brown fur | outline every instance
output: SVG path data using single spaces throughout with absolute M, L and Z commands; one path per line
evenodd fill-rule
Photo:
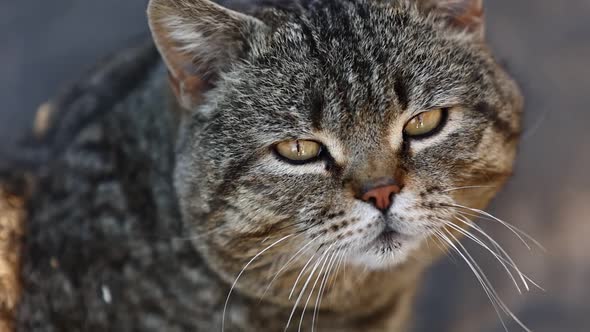
M 25 214 L 23 198 L 15 194 L 8 186 L 4 186 L 0 182 L 0 331 L 5 332 L 12 331 L 14 327 L 13 323 L 20 297 L 21 292 L 20 273 L 21 259 L 20 255 L 21 251 L 21 244 L 24 231 Z

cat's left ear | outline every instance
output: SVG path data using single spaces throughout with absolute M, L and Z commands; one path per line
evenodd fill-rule
M 484 21 L 484 11 L 483 0 L 418 0 L 419 5 L 428 11 L 433 11 L 440 17 L 445 20 L 451 25 L 461 30 L 467 31 L 474 34 L 483 40 L 485 32 Z
M 228 9 L 208 0 L 150 0 L 148 8 L 148 19 L 154 40 L 169 70 L 170 84 L 181 106 L 188 110 L 192 110 L 202 103 L 204 93 L 216 85 L 216 81 L 222 72 L 230 67 L 241 58 L 248 49 L 253 38 L 263 34 L 267 29 L 266 25 L 261 21 L 253 17 Z

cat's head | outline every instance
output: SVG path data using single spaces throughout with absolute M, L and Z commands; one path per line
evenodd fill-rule
M 169 68 L 171 85 L 184 111 L 180 132 L 175 179 L 183 214 L 198 247 L 215 268 L 231 280 L 256 255 L 263 252 L 249 268 L 269 268 L 296 255 L 304 262 L 340 252 L 345 262 L 375 270 L 399 266 L 427 248 L 426 244 L 437 232 L 446 234 L 473 214 L 471 209 L 483 208 L 510 175 L 518 139 L 522 104 L 518 88 L 495 62 L 484 41 L 481 0 L 384 1 L 354 0 L 281 1 L 282 6 L 257 10 L 253 15 L 233 11 L 206 0 L 151 0 L 149 12 L 151 27 L 157 44 Z

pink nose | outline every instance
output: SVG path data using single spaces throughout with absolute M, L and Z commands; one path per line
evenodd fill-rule
M 382 211 L 386 211 L 391 206 L 393 199 L 394 195 L 398 194 L 401 190 L 399 186 L 395 184 L 391 184 L 389 185 L 380 186 L 372 188 L 367 191 L 361 196 L 361 200 L 372 204 L 378 209 Z

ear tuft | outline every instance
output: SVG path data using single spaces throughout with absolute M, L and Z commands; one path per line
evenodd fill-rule
M 483 39 L 484 33 L 484 13 L 483 0 L 418 0 L 419 5 L 427 11 L 429 12 L 433 12 L 438 16 L 446 20 L 451 25 L 463 30 L 474 33 Z
M 239 60 L 248 42 L 247 37 L 251 34 L 264 29 L 264 23 L 252 17 L 227 9 L 208 0 L 151 0 L 148 9 L 148 18 L 154 41 L 164 60 L 170 72 L 170 83 L 182 107 L 191 110 L 201 103 L 203 93 L 215 85 L 215 81 L 219 74 L 234 62 Z

